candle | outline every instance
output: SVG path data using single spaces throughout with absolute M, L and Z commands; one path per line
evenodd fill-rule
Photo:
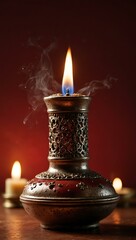
M 121 205 L 128 206 L 133 196 L 134 198 L 135 192 L 132 188 L 124 187 L 122 186 L 122 182 L 120 178 L 115 178 L 113 181 L 113 186 L 116 192 L 119 194 L 120 198 L 119 205 Z
M 21 178 L 21 166 L 19 162 L 17 161 L 13 165 L 11 174 L 12 178 L 10 178 L 6 179 L 5 183 L 5 187 L 6 187 L 5 193 L 10 196 L 20 196 L 21 192 L 22 194 L 23 189 L 27 182 L 27 180 L 23 178 Z
M 20 204 L 19 198 L 23 190 L 25 185 L 26 185 L 27 181 L 25 178 L 21 178 L 21 166 L 19 162 L 17 161 L 14 162 L 11 173 L 11 178 L 7 178 L 5 181 L 5 192 L 4 196 L 5 200 L 4 206 L 8 208 L 19 206 Z

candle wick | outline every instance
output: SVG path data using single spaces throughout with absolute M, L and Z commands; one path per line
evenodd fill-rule
M 69 88 L 67 88 L 66 91 L 66 96 L 69 96 L 70 95 L 69 90 Z

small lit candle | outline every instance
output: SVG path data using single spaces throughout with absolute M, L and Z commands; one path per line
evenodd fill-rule
M 120 198 L 119 204 L 125 205 L 125 206 L 129 205 L 130 200 L 131 200 L 135 193 L 135 192 L 132 188 L 124 187 L 122 186 L 122 182 L 120 178 L 115 178 L 113 181 L 113 186 L 116 192 L 119 194 Z
M 25 178 L 21 178 L 21 166 L 19 162 L 17 161 L 13 165 L 11 174 L 12 178 L 10 178 L 6 179 L 5 184 L 5 194 L 10 197 L 19 197 L 21 194 L 23 190 L 25 185 L 26 185 L 27 181 Z

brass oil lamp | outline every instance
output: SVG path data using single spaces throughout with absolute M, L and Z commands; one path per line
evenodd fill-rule
M 36 218 L 40 223 L 43 228 L 52 229 L 68 230 L 85 229 L 97 227 L 100 221 L 111 213 L 116 206 L 119 198 L 109 180 L 101 176 L 100 174 L 89 169 L 88 162 L 89 158 L 88 139 L 88 111 L 91 98 L 88 96 L 78 94 L 74 94 L 69 82 L 69 78 L 73 82 L 72 73 L 72 60 L 70 60 L 70 48 L 69 50 L 66 59 L 64 75 L 63 79 L 65 83 L 63 86 L 62 94 L 55 94 L 44 98 L 49 117 L 49 154 L 48 158 L 49 162 L 49 169 L 46 171 L 38 174 L 26 185 L 20 198 L 23 206 L 27 213 Z

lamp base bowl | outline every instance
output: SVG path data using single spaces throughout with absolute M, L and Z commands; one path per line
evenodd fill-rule
M 28 202 L 27 201 L 22 199 L 23 203 L 23 206 L 27 213 L 35 218 L 40 221 L 40 224 L 42 228 L 44 228 L 54 230 L 56 229 L 61 230 L 72 230 L 93 228 L 98 227 L 99 223 L 99 221 L 107 216 L 112 212 L 116 205 L 116 200 L 115 198 L 113 199 L 104 199 L 103 201 L 93 200 L 89 200 L 85 201 L 81 200 L 73 202 L 69 200 L 64 201 L 64 202 L 56 200 L 52 201 L 36 201 L 36 200 Z
M 78 230 L 76 229 L 82 230 L 90 228 L 94 228 L 98 227 L 99 223 L 99 221 L 107 216 L 112 212 L 116 205 L 116 198 L 108 199 L 104 199 L 100 201 L 96 199 L 92 200 L 84 200 L 72 201 L 69 199 L 62 201 L 59 200 L 49 201 L 44 200 L 38 201 L 36 199 L 28 202 L 28 201 L 22 198 L 22 202 L 23 206 L 27 213 L 35 218 L 40 221 L 40 224 L 42 228 L 44 228 L 54 230 L 56 229 L 61 230 Z
M 39 174 L 27 184 L 20 198 L 23 206 L 27 213 L 35 218 L 39 221 L 42 228 L 50 229 L 53 230 L 57 229 L 62 230 L 71 230 L 82 229 L 95 228 L 99 226 L 99 221 L 108 216 L 113 210 L 116 206 L 119 198 L 111 184 L 110 181 L 104 178 L 100 175 L 94 171 L 90 171 L 85 174 L 57 174 L 59 173 L 53 174 L 46 172 Z

